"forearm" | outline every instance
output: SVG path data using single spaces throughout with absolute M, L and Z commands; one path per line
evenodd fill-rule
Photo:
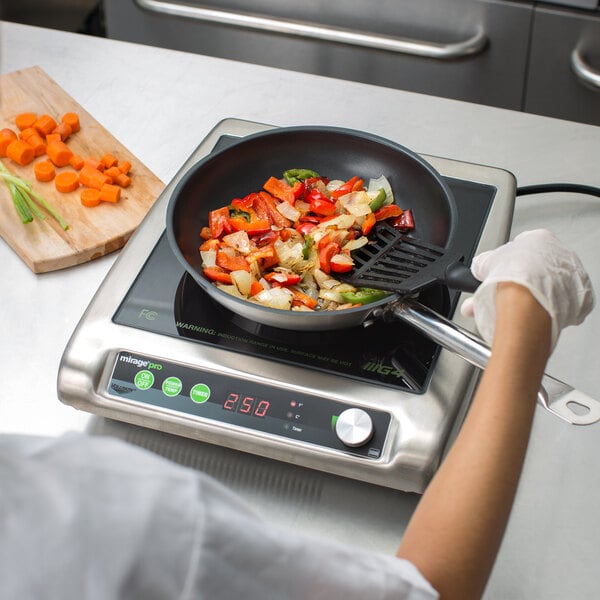
M 462 428 L 451 450 L 424 495 L 408 527 L 397 554 L 412 561 L 444 598 L 479 598 L 483 592 L 505 529 L 525 456 L 539 385 L 550 350 L 550 318 L 524 288 L 510 283 L 499 286 L 497 300 L 497 331 L 492 348 L 492 355 Z

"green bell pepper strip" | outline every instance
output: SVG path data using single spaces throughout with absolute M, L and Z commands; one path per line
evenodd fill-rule
M 313 170 L 309 169 L 289 169 L 284 172 L 283 176 L 287 183 L 292 186 L 297 182 L 302 182 L 308 178 L 318 178 L 321 176 Z
M 303 259 L 308 260 L 313 243 L 313 238 L 309 235 L 305 235 L 305 239 L 302 251 Z
M 368 204 L 372 212 L 379 210 L 383 206 L 387 196 L 385 190 L 381 187 L 373 200 Z
M 389 295 L 389 293 L 385 291 L 371 288 L 359 288 L 354 292 L 342 292 L 341 295 L 345 302 L 353 304 L 366 304 L 378 301 Z

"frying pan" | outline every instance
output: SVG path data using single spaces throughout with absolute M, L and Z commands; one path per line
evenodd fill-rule
M 368 323 L 375 318 L 400 319 L 410 324 L 439 344 L 480 368 L 485 368 L 490 355 L 489 347 L 480 339 L 420 303 L 414 297 L 392 294 L 377 302 L 358 307 L 336 311 L 288 311 L 273 309 L 233 297 L 214 286 L 203 275 L 199 249 L 199 231 L 208 224 L 209 211 L 229 204 L 233 199 L 261 189 L 267 178 L 292 168 L 309 168 L 331 178 L 346 180 L 355 175 L 368 179 L 385 175 L 390 182 L 396 201 L 402 208 L 412 208 L 416 226 L 412 237 L 443 248 L 449 256 L 454 255 L 457 209 L 450 189 L 434 168 L 412 151 L 387 139 L 355 130 L 329 127 L 292 127 L 275 129 L 248 136 L 224 150 L 210 155 L 192 166 L 180 180 L 169 201 L 166 228 L 168 241 L 175 256 L 202 289 L 215 301 L 234 313 L 257 323 L 288 330 L 319 331 L 349 328 Z M 600 404 L 560 381 L 545 375 L 537 399 L 546 409 L 572 424 L 584 425 L 600 421 Z M 473 292 L 478 283 L 471 277 L 462 277 L 470 271 L 466 268 L 437 277 L 452 288 Z M 567 407 L 573 393 L 577 393 L 577 402 L 590 409 L 589 414 L 579 416 Z
M 213 299 L 233 312 L 258 323 L 284 329 L 317 331 L 347 328 L 362 324 L 376 311 L 398 298 L 395 294 L 368 305 L 337 311 L 302 312 L 277 310 L 236 298 L 218 289 L 202 275 L 202 260 L 198 250 L 200 229 L 208 224 L 208 212 L 229 204 L 233 198 L 246 196 L 250 192 L 259 191 L 270 175 L 279 176 L 289 168 L 308 168 L 332 179 L 346 180 L 356 175 L 366 179 L 385 175 L 390 182 L 396 202 L 402 207 L 412 209 L 415 222 L 413 236 L 425 242 L 451 250 L 456 231 L 457 208 L 450 189 L 434 168 L 412 151 L 387 139 L 360 131 L 330 127 L 291 127 L 271 130 L 249 136 L 221 151 L 208 156 L 191 167 L 179 182 L 171 196 L 167 212 L 167 236 L 174 254 L 194 279 Z

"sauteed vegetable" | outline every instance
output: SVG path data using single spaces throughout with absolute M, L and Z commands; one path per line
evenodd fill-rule
M 208 225 L 199 232 L 204 241 L 200 246 L 204 275 L 220 289 L 234 296 L 269 307 L 286 310 L 334 310 L 353 307 L 379 300 L 386 296 L 387 292 L 365 288 L 360 289 L 336 279 L 336 274 L 348 273 L 354 266 L 351 252 L 368 243 L 368 235 L 377 221 L 384 220 L 403 231 L 410 231 L 414 226 L 411 209 L 403 210 L 396 204 L 389 181 L 383 176 L 366 182 L 357 175 L 346 181 L 329 179 L 310 169 L 289 169 L 280 178 L 270 176 L 259 191 L 253 192 L 242 198 L 234 198 L 229 205 L 209 212 Z

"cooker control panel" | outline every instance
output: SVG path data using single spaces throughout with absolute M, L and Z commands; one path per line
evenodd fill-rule
M 228 429 L 234 436 L 239 429 L 259 431 L 270 435 L 292 439 L 376 460 L 381 456 L 391 420 L 390 413 L 368 408 L 358 408 L 349 403 L 231 376 L 226 376 L 203 369 L 122 350 L 114 361 L 107 389 L 108 395 L 113 398 L 164 408 L 188 416 L 200 425 L 205 420 L 236 426 Z

